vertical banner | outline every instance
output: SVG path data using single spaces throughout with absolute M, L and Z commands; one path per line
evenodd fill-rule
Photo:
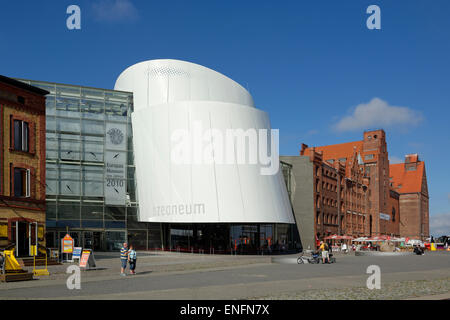
M 106 123 L 105 152 L 105 183 L 104 187 L 105 193 L 105 205 L 126 205 L 126 176 L 127 154 L 127 143 L 126 124 L 114 123 Z

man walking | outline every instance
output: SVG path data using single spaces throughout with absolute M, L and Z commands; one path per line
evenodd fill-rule
M 121 274 L 122 276 L 126 276 L 125 271 L 127 266 L 128 256 L 128 250 L 127 243 L 123 243 L 123 246 L 120 251 L 121 269 Z

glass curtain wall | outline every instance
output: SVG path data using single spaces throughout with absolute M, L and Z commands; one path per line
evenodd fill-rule
M 136 195 L 135 172 L 132 145 L 132 134 L 131 119 L 133 97 L 132 93 L 36 81 L 22 80 L 27 83 L 44 89 L 50 92 L 46 100 L 46 164 L 47 224 L 48 231 L 62 232 L 68 229 L 76 233 L 79 243 L 107 250 L 116 250 L 127 238 L 127 220 L 136 221 L 138 209 Z M 148 225 L 136 224 L 142 229 L 146 229 Z M 59 235 L 55 234 L 54 239 L 58 239 Z M 58 246 L 59 242 L 52 245 Z

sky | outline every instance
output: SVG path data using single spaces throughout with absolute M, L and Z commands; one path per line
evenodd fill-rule
M 141 0 L 78 0 L 4 1 L 0 3 L 0 74 L 7 76 L 113 89 L 116 78 L 126 67 L 145 60 L 167 58 L 184 60 L 204 65 L 228 76 L 249 90 L 259 108 L 269 113 L 272 127 L 280 130 L 280 155 L 298 155 L 301 143 L 316 146 L 362 140 L 363 130 L 381 128 L 386 131 L 390 162 L 401 162 L 406 154 L 416 153 L 425 161 L 430 197 L 430 221 L 432 235 L 450 234 L 450 171 L 447 164 L 450 157 L 450 27 L 450 0 L 421 1 L 340 0 L 237 1 L 195 0 L 163 1 Z M 74 4 L 81 8 L 81 30 L 69 30 L 66 25 L 68 6 Z M 366 22 L 371 15 L 365 12 L 373 4 L 378 5 L 381 13 L 381 29 L 368 30 Z

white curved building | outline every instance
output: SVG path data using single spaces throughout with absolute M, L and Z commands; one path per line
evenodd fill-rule
M 276 174 L 270 175 L 260 174 L 269 165 L 248 161 L 231 163 L 226 151 L 237 150 L 240 145 L 238 139 L 226 140 L 227 133 L 242 129 L 245 133 L 249 129 L 270 129 L 268 114 L 255 108 L 251 95 L 240 84 L 217 72 L 196 64 L 175 60 L 152 60 L 136 64 L 126 69 L 118 78 L 114 89 L 132 92 L 134 96 L 134 112 L 132 116 L 134 153 L 140 214 L 139 220 L 146 222 L 177 223 L 276 223 L 295 224 L 284 180 L 276 164 Z M 222 140 L 231 149 L 222 148 Z M 225 150 L 222 155 L 219 150 Z

